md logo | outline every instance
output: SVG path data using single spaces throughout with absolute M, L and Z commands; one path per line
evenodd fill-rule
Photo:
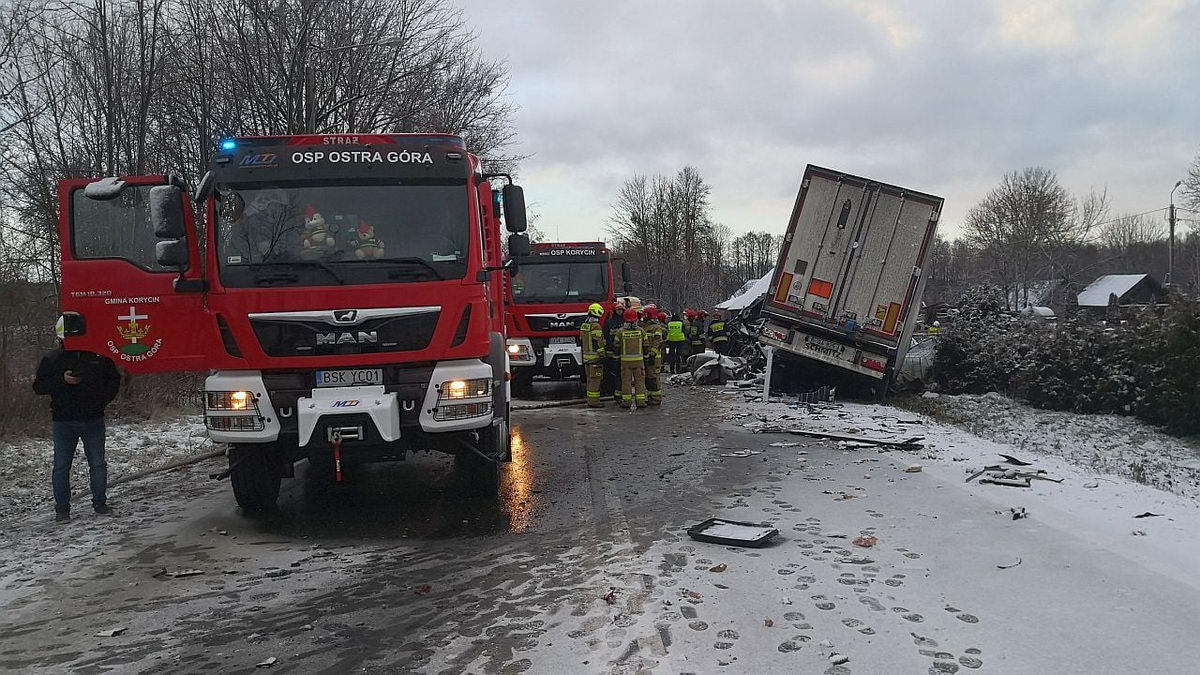
M 358 400 L 340 400 L 332 403 L 331 407 L 337 408 L 354 407 L 359 405 L 360 401 Z

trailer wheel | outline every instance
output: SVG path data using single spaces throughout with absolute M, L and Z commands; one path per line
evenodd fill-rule
M 272 467 L 269 448 L 260 446 L 235 446 L 230 447 L 228 456 L 231 469 L 230 479 L 236 501 L 243 510 L 250 512 L 259 512 L 273 509 L 278 497 L 281 479 Z

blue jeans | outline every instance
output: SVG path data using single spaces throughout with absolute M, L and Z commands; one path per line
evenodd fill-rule
M 105 435 L 105 426 L 103 418 L 90 420 L 53 421 L 54 462 L 52 476 L 52 484 L 57 512 L 70 512 L 70 470 L 78 443 L 82 440 L 85 455 L 88 460 L 93 507 L 106 504 L 107 468 L 104 449 Z

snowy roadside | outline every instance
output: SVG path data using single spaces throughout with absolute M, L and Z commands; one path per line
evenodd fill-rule
M 922 408 L 926 406 L 939 418 L 981 437 L 1012 446 L 1021 452 L 1062 457 L 1074 465 L 1097 473 L 1118 476 L 1190 498 L 1200 499 L 1200 449 L 1130 417 L 1104 414 L 1088 415 L 1034 408 L 994 393 L 982 395 L 942 396 L 927 394 L 919 401 Z
M 206 433 L 202 417 L 198 415 L 186 415 L 158 421 L 130 423 L 108 423 L 106 437 L 106 456 L 110 483 L 138 472 L 160 467 L 174 461 L 209 451 L 213 446 Z M 0 441 L 0 522 L 35 509 L 53 509 L 50 479 L 53 455 L 51 438 L 16 438 Z M 80 445 L 72 466 L 71 482 L 74 499 L 78 502 L 82 492 L 89 488 L 87 462 Z M 119 500 L 110 490 L 110 499 Z
M 850 403 L 810 406 L 774 399 L 766 404 L 746 390 L 726 390 L 732 406 L 728 419 L 752 430 L 773 426 L 900 440 L 920 436 L 925 447 L 918 451 L 860 447 L 840 441 L 825 441 L 845 454 L 861 454 L 864 463 L 876 452 L 921 466 L 920 470 L 960 486 L 974 497 L 994 502 L 997 513 L 1024 506 L 1030 516 L 1070 531 L 1085 532 L 1096 544 L 1199 589 L 1193 573 L 1200 561 L 1200 541 L 1193 536 L 1200 527 L 1200 469 L 1189 468 L 1196 452 L 1186 441 L 1168 436 L 1130 417 L 1081 415 L 1037 410 L 997 396 L 942 396 L 944 409 L 958 410 L 964 424 L 970 424 L 979 435 L 921 414 L 887 405 Z M 965 481 L 972 474 L 989 465 L 1004 464 L 1003 453 L 1031 463 L 1020 470 L 1042 470 L 1062 483 L 1034 479 L 1029 489 Z M 762 434 L 776 444 L 801 439 L 784 434 Z M 1128 477 L 1136 469 L 1138 480 Z

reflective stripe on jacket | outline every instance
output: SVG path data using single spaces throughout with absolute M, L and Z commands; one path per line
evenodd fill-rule
M 583 361 L 588 364 L 600 361 L 604 357 L 605 347 L 604 333 L 599 321 L 594 317 L 589 317 L 580 325 L 580 342 Z
M 617 331 L 618 341 L 621 346 L 620 357 L 623 362 L 641 362 L 644 358 L 643 349 L 643 345 L 645 337 L 643 330 L 635 326 L 628 326 Z
M 726 334 L 726 323 L 722 320 L 717 320 L 712 323 L 709 328 L 709 333 L 712 341 L 715 342 L 727 341 L 728 337 Z

